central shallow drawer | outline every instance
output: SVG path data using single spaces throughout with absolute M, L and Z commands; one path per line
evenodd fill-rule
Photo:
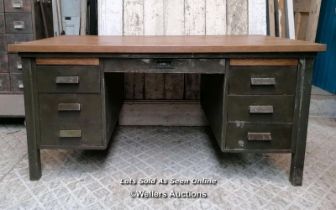
M 265 150 L 263 151 L 272 150 L 290 150 L 291 146 L 292 124 L 264 124 L 234 123 L 229 123 L 228 126 L 226 142 L 226 149 L 233 150 Z
M 102 133 L 102 115 L 101 96 L 94 94 L 41 94 L 39 97 L 39 112 L 40 118 L 41 140 L 40 144 L 43 145 L 73 146 L 79 147 L 92 146 L 103 146 Z
M 223 74 L 225 71 L 225 59 L 195 59 L 159 58 L 153 59 L 110 59 L 106 60 L 104 65 L 105 71 L 114 72 L 139 73 L 215 73 L 219 73 Z
M 237 121 L 260 122 L 267 122 L 271 123 L 276 122 L 292 122 L 293 118 L 294 104 L 294 96 L 228 96 L 228 121 Z
M 230 66 L 229 93 L 229 94 L 246 95 L 269 95 L 273 94 L 280 95 L 292 95 L 295 93 L 297 77 L 297 66 Z
M 42 65 L 37 67 L 37 88 L 40 93 L 100 93 L 100 72 L 98 66 L 46 66 Z

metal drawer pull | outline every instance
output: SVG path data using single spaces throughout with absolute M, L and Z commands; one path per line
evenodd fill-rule
M 19 89 L 23 89 L 24 87 L 24 85 L 22 81 L 20 81 L 18 85 Z
M 23 67 L 21 62 L 17 62 L 17 68 L 18 70 L 22 70 Z
M 25 28 L 25 24 L 24 21 L 13 21 L 13 25 L 15 30 L 21 30 Z
M 12 0 L 12 7 L 16 9 L 18 9 L 23 8 L 23 0 Z
M 62 112 L 65 111 L 79 111 L 77 112 L 81 111 L 81 104 L 79 103 L 59 103 L 58 106 L 58 111 Z
M 251 81 L 251 86 L 272 86 L 276 85 L 276 81 L 275 78 L 253 78 L 252 76 Z
M 57 76 L 56 79 L 56 84 L 79 84 L 79 76 Z
M 272 105 L 253 105 L 249 106 L 249 113 L 252 114 L 272 114 L 274 113 L 274 109 Z
M 270 132 L 248 132 L 248 133 L 247 137 L 248 141 L 270 141 L 272 140 L 272 136 Z
M 60 130 L 59 133 L 59 137 L 62 138 L 81 138 L 82 135 L 82 131 L 80 130 Z

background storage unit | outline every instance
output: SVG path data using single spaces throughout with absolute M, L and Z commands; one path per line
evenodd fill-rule
M 26 0 L 0 0 L 0 117 L 24 117 L 23 95 L 22 64 L 17 54 L 7 53 L 7 45 L 13 43 L 32 40 L 46 37 L 45 32 L 51 29 L 44 28 L 46 22 L 50 13 L 47 8 L 49 4 L 48 1 Z M 41 17 L 41 8 L 44 8 L 43 13 L 47 16 Z
M 336 93 L 336 73 L 335 69 L 336 63 L 336 7 L 336 1 L 322 1 L 321 10 L 317 35 L 316 41 L 322 43 L 327 44 L 327 51 L 319 54 L 316 59 L 314 72 L 313 83 L 318 86 L 333 93 Z

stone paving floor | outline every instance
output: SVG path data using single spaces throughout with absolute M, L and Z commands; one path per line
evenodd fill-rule
M 325 116 L 321 117 L 318 113 L 318 108 L 313 105 L 312 109 L 313 117 L 309 119 L 308 138 L 304 176 L 304 182 L 302 187 L 294 187 L 290 185 L 288 178 L 290 159 L 290 154 L 222 154 L 211 136 L 208 128 L 192 127 L 119 127 L 116 131 L 110 146 L 107 151 L 42 150 L 42 159 L 43 175 L 40 181 L 29 181 L 26 142 L 26 133 L 23 125 L 0 125 L 0 209 L 135 209 L 264 209 L 311 209 L 332 210 L 336 209 L 336 120 Z M 164 179 L 168 180 L 175 179 L 187 180 L 208 178 L 219 181 L 216 185 L 187 185 L 181 186 L 169 185 L 120 185 L 121 179 L 137 179 L 138 181 L 143 178 Z M 162 198 L 131 198 L 130 194 L 135 191 L 158 192 L 164 193 L 177 192 L 200 192 L 207 193 L 207 198 L 192 199 Z

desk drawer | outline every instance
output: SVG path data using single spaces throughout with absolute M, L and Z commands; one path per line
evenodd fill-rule
M 229 66 L 230 73 L 229 86 L 229 94 L 246 95 L 269 95 L 273 94 L 280 95 L 293 95 L 295 92 L 297 77 L 297 66 Z
M 41 145 L 57 145 L 61 147 L 64 146 L 102 146 L 102 108 L 100 95 L 92 94 L 40 94 L 39 99 L 39 108 L 41 131 Z
M 294 96 L 228 96 L 228 120 L 231 121 L 259 122 L 292 122 L 293 118 L 294 102 Z
M 44 93 L 100 93 L 100 69 L 96 66 L 51 66 L 37 65 L 37 87 L 39 92 Z
M 170 73 L 168 72 L 177 73 L 225 73 L 225 59 L 183 59 L 157 58 L 155 59 L 109 59 L 105 61 L 105 67 L 107 71 L 115 72 L 140 73 Z
M 21 33 L 19 34 L 26 33 L 32 33 L 32 17 L 30 13 L 7 13 L 6 16 L 6 33 L 16 34 L 17 33 Z
M 239 150 L 290 150 L 291 146 L 292 125 L 280 124 L 253 124 L 233 123 L 229 123 L 227 132 L 226 145 L 226 149 Z
M 4 0 L 5 13 L 6 12 L 30 12 L 32 8 L 32 1 L 30 0 Z

